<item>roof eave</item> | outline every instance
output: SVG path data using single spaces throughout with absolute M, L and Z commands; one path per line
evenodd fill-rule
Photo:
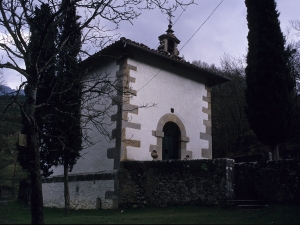
M 208 85 L 211 86 L 217 85 L 223 83 L 230 81 L 231 80 L 227 78 L 215 73 L 209 71 L 188 62 L 179 57 L 173 58 L 172 59 L 169 55 L 165 55 L 153 49 L 150 49 L 148 46 L 130 41 L 125 38 L 121 38 L 121 39 L 110 45 L 98 52 L 88 58 L 82 62 L 82 66 L 84 67 L 88 67 L 88 66 L 93 64 L 93 62 L 96 58 L 105 56 L 109 56 L 116 59 L 123 57 L 123 53 L 126 54 L 127 45 L 132 48 L 147 52 L 154 55 L 165 59 L 171 62 L 174 62 L 179 64 L 183 66 L 200 72 L 203 74 L 205 74 L 208 81 Z M 115 55 L 111 53 L 116 52 L 116 49 L 118 53 L 119 54 Z
M 129 45 L 134 48 L 140 49 L 140 50 L 149 52 L 150 53 L 168 60 L 172 62 L 175 62 L 180 64 L 180 65 L 188 67 L 197 71 L 199 71 L 202 73 L 204 73 L 210 76 L 208 80 L 208 84 L 211 86 L 213 86 L 230 81 L 230 79 L 222 76 L 218 74 L 211 72 L 202 68 L 190 63 L 190 62 L 178 60 L 179 59 L 171 58 L 170 56 L 162 54 L 155 50 L 148 48 L 147 50 L 145 47 L 136 45 L 123 39 L 121 39 L 123 42 Z

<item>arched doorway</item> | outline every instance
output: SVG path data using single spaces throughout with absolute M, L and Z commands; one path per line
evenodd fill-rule
M 176 123 L 172 122 L 168 122 L 164 125 L 163 130 L 164 134 L 162 146 L 162 160 L 175 159 L 180 159 L 180 140 L 181 134 L 180 129 Z
M 189 141 L 189 137 L 186 136 L 186 130 L 184 125 L 180 118 L 173 113 L 169 113 L 164 115 L 159 119 L 156 129 L 152 131 L 152 135 L 156 137 L 157 139 L 156 145 L 150 145 L 149 152 L 151 152 L 151 157 L 155 160 L 161 160 L 165 159 L 163 147 L 165 147 L 163 143 L 167 141 L 164 138 L 166 134 L 165 135 L 165 131 L 170 130 L 172 131 L 172 129 L 169 129 L 167 123 L 173 123 L 178 127 L 173 129 L 179 133 L 179 135 L 180 136 L 174 139 L 179 141 L 177 146 L 178 151 L 174 151 L 177 152 L 177 158 L 175 159 L 182 159 L 180 160 L 187 159 L 187 158 L 191 159 L 193 158 L 192 151 L 188 151 L 187 148 L 187 144 Z M 172 158 L 176 158 L 173 155 Z M 167 125 L 166 127 L 164 126 Z

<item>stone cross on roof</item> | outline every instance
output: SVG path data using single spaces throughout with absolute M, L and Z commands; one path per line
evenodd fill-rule
M 165 54 L 174 56 L 178 58 L 180 58 L 179 56 L 179 52 L 177 48 L 177 46 L 180 42 L 180 40 L 173 34 L 174 32 L 172 29 L 172 20 L 171 20 L 173 16 L 170 10 L 169 11 L 168 9 L 167 14 L 169 17 L 169 23 L 167 31 L 166 29 L 166 34 L 163 34 L 158 37 L 160 43 L 158 47 L 158 51 Z
M 169 10 L 168 9 L 167 14 L 169 17 L 168 21 L 169 19 L 169 25 L 173 26 L 171 25 L 174 25 L 172 23 L 172 19 L 171 21 L 172 17 L 175 17 L 171 14 L 173 13 Z

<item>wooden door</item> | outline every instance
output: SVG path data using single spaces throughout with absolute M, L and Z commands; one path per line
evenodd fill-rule
M 177 124 L 176 124 L 172 122 L 168 122 L 164 125 L 163 129 L 164 135 L 163 141 L 162 158 L 163 160 L 174 159 L 179 159 L 180 143 L 180 130 Z

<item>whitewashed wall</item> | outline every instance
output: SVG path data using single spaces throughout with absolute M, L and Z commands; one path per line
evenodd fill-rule
M 132 160 L 153 160 L 149 151 L 149 145 L 156 145 L 156 137 L 152 136 L 152 131 L 156 130 L 159 119 L 166 114 L 171 113 L 171 108 L 174 108 L 174 115 L 180 118 L 184 125 L 186 130 L 186 136 L 190 138 L 185 150 L 192 151 L 193 159 L 201 159 L 201 148 L 208 148 L 208 140 L 200 140 L 200 132 L 205 133 L 205 127 L 202 120 L 208 120 L 208 115 L 202 112 L 202 107 L 208 108 L 208 103 L 203 101 L 202 97 L 206 95 L 205 85 L 178 75 L 159 69 L 136 60 L 130 59 L 128 63 L 137 67 L 137 71 L 131 71 L 129 76 L 136 78 L 136 82 L 131 84 L 132 89 L 137 90 L 137 96 L 131 99 L 131 104 L 138 105 L 149 104 L 153 103 L 157 104 L 155 107 L 139 109 L 138 115 L 134 114 L 130 114 L 130 122 L 141 124 L 141 130 L 126 128 L 126 139 L 141 140 L 141 148 L 127 146 L 127 159 Z
M 84 130 L 95 144 L 82 150 L 81 152 L 82 158 L 78 159 L 77 164 L 74 165 L 72 172 L 69 174 L 86 173 L 101 172 L 106 171 L 113 170 L 113 160 L 107 158 L 107 149 L 115 146 L 114 141 L 108 142 L 104 136 L 100 134 L 96 128 L 92 124 L 88 124 L 88 126 Z M 101 74 L 99 73 L 106 74 L 106 73 L 110 74 L 111 79 L 115 79 L 116 75 L 116 71 L 120 68 L 117 66 L 115 61 L 113 61 L 105 67 L 98 68 L 92 73 Z M 107 118 L 103 122 L 105 128 L 109 133 L 116 127 L 115 123 L 111 121 L 110 115 L 116 114 L 117 110 L 117 106 L 112 106 L 109 111 Z M 61 166 L 51 168 L 54 172 L 52 176 L 63 175 L 63 167 Z M 106 101 L 111 105 L 112 101 L 109 97 L 108 99 L 102 100 L 100 101 Z M 101 102 L 99 101 L 95 108 L 101 109 Z
M 105 195 L 106 191 L 114 191 L 114 180 L 98 180 L 96 181 L 87 181 L 69 182 L 70 200 L 70 207 L 73 209 L 96 209 L 96 202 L 97 198 L 101 198 L 101 209 L 107 209 L 112 208 L 113 203 L 111 199 L 105 199 Z M 60 183 L 42 183 L 44 207 L 49 207 L 64 208 L 64 185 L 61 181 Z

